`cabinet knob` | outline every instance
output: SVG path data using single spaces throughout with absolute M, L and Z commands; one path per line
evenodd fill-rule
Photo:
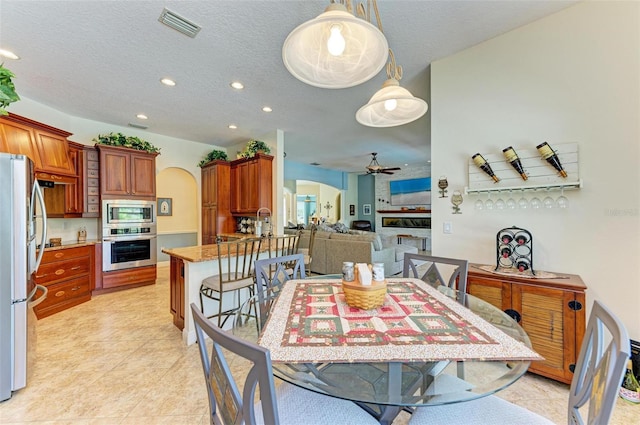
M 60 297 L 64 296 L 65 292 L 66 291 L 59 291 L 55 293 L 55 297 Z

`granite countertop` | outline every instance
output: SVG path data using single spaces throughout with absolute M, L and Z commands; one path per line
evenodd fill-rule
M 70 248 L 80 247 L 84 246 L 100 244 L 102 240 L 96 239 L 94 240 L 88 239 L 84 242 L 71 241 L 63 242 L 61 246 L 55 246 L 51 247 L 47 246 L 45 247 L 45 251 L 52 251 Z
M 208 244 L 210 245 L 205 245 L 185 247 L 167 248 L 162 249 L 162 252 L 172 257 L 176 257 L 189 262 L 203 262 L 217 259 L 218 255 L 217 244 Z M 249 238 L 255 238 L 256 236 L 252 234 L 236 233 L 222 233 L 218 235 L 224 238 L 244 239 Z M 261 252 L 267 250 L 263 245 Z

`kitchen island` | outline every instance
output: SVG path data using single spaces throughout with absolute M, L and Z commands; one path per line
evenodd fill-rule
M 190 312 L 190 304 L 193 302 L 200 306 L 199 293 L 202 280 L 218 272 L 218 250 L 216 244 L 162 249 L 162 252 L 170 256 L 170 306 L 174 325 L 182 330 L 183 340 L 188 346 L 196 341 L 195 331 L 192 318 L 186 312 Z M 245 234 L 219 234 L 224 239 L 229 240 L 247 238 L 256 236 Z M 205 309 L 212 312 L 215 306 L 215 301 L 205 298 Z M 241 297 L 246 298 L 250 295 L 245 290 Z M 230 321 L 226 326 L 231 326 Z M 260 251 L 266 251 L 265 247 Z

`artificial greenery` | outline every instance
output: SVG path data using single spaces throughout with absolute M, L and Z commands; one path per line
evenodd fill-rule
M 221 160 L 228 161 L 228 159 L 227 155 L 224 151 L 218 150 L 212 150 L 212 151 L 208 153 L 206 157 L 202 160 L 200 162 L 197 166 L 202 167 L 211 161 L 216 160 Z
M 240 157 L 245 158 L 250 158 L 254 157 L 256 153 L 261 152 L 266 154 L 270 154 L 270 148 L 265 142 L 257 140 L 250 140 L 246 145 L 242 152 L 239 153 Z
M 15 76 L 12 72 L 3 66 L 3 64 L 0 64 L 0 115 L 7 115 L 8 113 L 5 108 L 11 103 L 12 103 L 17 101 L 21 99 L 15 91 L 15 87 L 12 80 Z
M 107 145 L 114 146 L 125 147 L 148 152 L 151 153 L 159 153 L 160 148 L 156 147 L 149 142 L 134 136 L 126 136 L 121 133 L 108 133 L 110 134 L 99 135 L 93 139 L 94 142 Z

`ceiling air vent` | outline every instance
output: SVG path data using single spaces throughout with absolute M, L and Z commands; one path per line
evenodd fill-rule
M 313 163 L 309 163 L 311 164 L 309 165 L 318 166 L 322 164 L 316 162 L 312 162 Z
M 142 129 L 146 129 L 149 127 L 144 125 L 133 123 L 128 123 L 129 126 L 135 128 Z
M 165 8 L 164 8 L 158 20 L 165 25 L 178 31 L 194 39 L 201 27 L 190 21 Z

